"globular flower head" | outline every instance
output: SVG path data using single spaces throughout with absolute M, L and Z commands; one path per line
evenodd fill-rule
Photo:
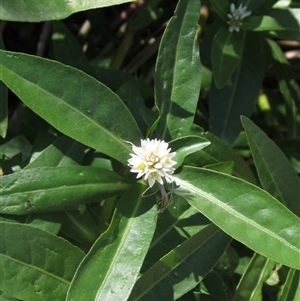
M 128 161 L 128 166 L 132 168 L 130 171 L 137 174 L 137 178 L 143 177 L 148 183 L 151 188 L 156 181 L 163 186 L 163 178 L 165 178 L 167 182 L 171 182 L 170 175 L 174 173 L 174 165 L 177 163 L 171 159 L 175 156 L 175 152 L 170 153 L 171 149 L 169 148 L 169 144 L 162 140 L 154 139 L 150 140 L 148 137 L 146 140 L 141 139 L 141 145 L 142 146 L 138 147 L 132 144 L 132 149 L 133 153 L 130 154 L 131 157 Z
M 242 20 L 247 17 L 251 14 L 251 11 L 247 11 L 247 6 L 242 7 L 244 6 L 241 3 L 237 9 L 236 10 L 234 2 L 232 3 L 230 7 L 230 9 L 231 13 L 226 16 L 228 16 L 230 20 L 227 22 L 230 26 L 229 25 L 229 30 L 230 32 L 235 31 L 239 32 L 240 27 L 242 24 L 241 20 Z

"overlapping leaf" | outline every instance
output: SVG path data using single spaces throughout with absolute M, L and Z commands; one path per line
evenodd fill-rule
M 91 9 L 119 4 L 133 1 L 131 0 L 90 0 L 82 1 L 78 0 L 66 1 L 57 0 L 51 1 L 43 0 L 39 1 L 31 0 L 17 0 L 13 1 L 7 0 L 2 0 L 0 8 L 1 10 L 1 14 L 0 16 L 2 20 L 12 21 L 27 22 L 37 22 L 49 20 L 56 20 L 65 18 L 74 13 Z
M 75 272 L 77 267 L 84 256 L 83 252 L 65 240 L 40 229 L 26 225 L 2 222 L 0 222 L 0 231 L 1 235 L 0 254 L 1 275 L 0 280 L 0 290 L 10 295 L 22 300 L 33 301 L 64 301 L 71 280 Z
M 155 82 L 155 100 L 160 113 L 156 135 L 161 138 L 165 138 L 169 140 L 171 136 L 174 139 L 188 134 L 189 130 L 192 125 L 200 91 L 201 67 L 197 37 L 197 26 L 199 17 L 200 5 L 200 0 L 194 0 L 188 1 L 180 0 L 175 11 L 175 15 L 169 22 L 161 41 L 156 65 Z
M 248 141 L 258 174 L 263 188 L 284 204 L 288 206 L 296 215 L 300 216 L 300 181 L 298 176 L 285 156 L 275 143 L 268 138 L 266 134 L 259 129 L 252 121 L 242 116 L 242 122 L 246 132 Z
M 181 173 L 173 176 L 174 180 L 189 194 L 187 201 L 207 217 L 211 220 L 225 232 L 255 251 L 275 261 L 300 270 L 299 257 L 300 252 L 299 248 L 300 234 L 298 230 L 299 226 L 299 218 L 278 201 L 262 189 L 236 178 L 223 174 L 199 168 L 184 167 Z M 276 219 L 276 223 L 272 222 Z
M 123 179 L 113 172 L 105 169 L 79 166 L 70 166 L 66 167 L 45 167 L 29 169 L 1 177 L 0 206 L 0 213 L 20 215 L 21 214 L 62 211 L 70 209 L 76 209 L 78 205 L 92 202 L 99 201 L 103 198 L 121 193 L 128 189 L 131 185 L 121 180 Z
M 126 162 L 131 147 L 121 139 L 137 142 L 141 134 L 133 118 L 124 104 L 115 93 L 108 88 L 91 77 L 76 69 L 61 64 L 57 62 L 44 59 L 24 54 L 8 52 L 0 50 L 0 62 L 1 68 L 0 79 L 29 107 L 39 115 L 63 133 L 84 144 L 94 148 L 124 163 Z
M 98 239 L 80 265 L 70 287 L 68 294 L 67 301 L 85 300 L 86 301 L 105 301 L 118 300 L 122 301 L 127 299 L 138 276 L 139 272 L 153 236 L 156 224 L 155 219 L 156 210 L 152 199 L 145 200 L 142 196 L 145 186 L 138 183 L 125 193 L 119 201 L 118 205 L 109 229 Z

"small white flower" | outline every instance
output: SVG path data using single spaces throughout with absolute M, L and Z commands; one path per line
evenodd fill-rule
M 151 188 L 156 181 L 161 185 L 163 185 L 163 179 L 164 177 L 168 183 L 172 181 L 169 176 L 174 173 L 174 165 L 177 163 L 171 159 L 175 156 L 175 152 L 170 153 L 171 149 L 169 148 L 169 144 L 162 140 L 152 139 L 151 141 L 148 137 L 145 141 L 141 139 L 141 148 L 131 144 L 133 153 L 130 154 L 131 157 L 128 161 L 128 166 L 132 168 L 130 171 L 137 174 L 137 178 L 143 177 L 148 183 Z
M 239 32 L 240 28 L 240 27 L 242 24 L 241 20 L 242 20 L 247 17 L 251 14 L 251 11 L 247 11 L 247 6 L 242 7 L 244 6 L 241 3 L 237 9 L 236 10 L 234 2 L 232 3 L 230 7 L 231 14 L 226 15 L 228 16 L 230 20 L 227 22 L 230 26 L 229 27 L 229 31 L 231 32 L 235 30 L 237 32 Z

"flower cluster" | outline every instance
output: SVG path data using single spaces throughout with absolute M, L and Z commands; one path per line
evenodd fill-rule
M 239 32 L 240 27 L 242 24 L 241 20 L 247 17 L 251 14 L 251 11 L 247 11 L 247 6 L 242 7 L 244 6 L 241 3 L 237 9 L 236 10 L 234 2 L 232 3 L 230 7 L 231 14 L 228 14 L 228 16 L 230 20 L 227 22 L 230 26 L 229 25 L 229 30 L 230 32 L 234 31 Z
M 141 147 L 138 147 L 132 144 L 132 149 L 133 153 L 129 155 L 132 157 L 128 161 L 128 166 L 132 168 L 130 171 L 137 174 L 137 178 L 143 177 L 148 183 L 151 188 L 154 185 L 156 181 L 163 187 L 163 178 L 165 178 L 167 182 L 171 182 L 170 175 L 174 173 L 174 165 L 177 163 L 171 159 L 175 156 L 175 152 L 170 153 L 171 149 L 169 148 L 169 144 L 162 140 L 152 139 L 151 141 L 148 137 L 145 141 L 141 139 Z

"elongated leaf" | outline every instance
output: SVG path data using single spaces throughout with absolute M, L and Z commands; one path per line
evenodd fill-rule
M 53 235 L 45 231 L 26 225 L 2 222 L 0 222 L 0 231 L 1 235 L 0 254 L 1 275 L 0 280 L 0 290 L 14 297 L 28 301 L 61 301 L 65 300 L 66 294 L 71 280 L 77 267 L 84 256 L 83 252 L 63 239 Z
M 131 0 L 93 0 L 79 1 L 81 0 L 66 1 L 56 0 L 52 1 L 42 0 L 38 1 L 32 0 L 17 0 L 13 1 L 7 0 L 1 0 L 1 19 L 9 21 L 30 22 L 37 22 L 49 20 L 54 20 L 63 19 L 76 12 L 102 7 L 114 5 L 133 1 Z
M 175 16 L 170 20 L 162 38 L 158 54 L 155 77 L 155 101 L 160 113 L 156 135 L 161 138 L 165 138 L 169 140 L 171 136 L 174 139 L 188 134 L 189 130 L 192 125 L 200 90 L 201 70 L 201 66 L 199 54 L 199 48 L 197 40 L 197 27 L 200 9 L 200 0 L 180 0 L 175 11 Z
M 0 206 L 0 213 L 11 214 L 24 214 L 42 212 L 52 212 L 61 211 L 69 209 L 76 209 L 77 205 L 98 201 L 108 196 L 118 194 L 124 191 L 131 185 L 124 182 L 121 177 L 108 170 L 96 168 L 77 166 L 69 166 L 67 167 L 55 167 L 57 168 L 48 167 L 29 169 L 16 173 L 1 177 Z
M 263 45 L 260 37 L 252 33 L 247 33 L 243 51 L 239 66 L 227 84 L 222 89 L 218 89 L 213 83 L 211 88 L 209 101 L 210 109 L 210 130 L 216 135 L 226 142 L 232 144 L 238 135 L 242 127 L 240 121 L 240 115 L 250 116 L 253 112 L 262 82 L 264 70 L 263 51 Z
M 195 136 L 187 136 L 171 141 L 170 144 L 172 151 L 176 151 L 176 156 L 175 154 L 174 159 L 177 163 L 174 168 L 177 168 L 181 166 L 185 158 L 185 157 L 202 149 L 209 145 L 210 145 L 210 141 L 206 140 L 206 139 Z
M 259 16 L 255 15 L 247 17 L 243 22 L 243 29 L 258 31 L 269 31 L 274 32 L 280 35 L 280 33 L 288 35 L 285 37 L 297 40 L 299 39 L 300 29 L 299 13 L 300 9 L 273 9 L 268 12 L 268 15 L 264 14 L 263 16 Z
M 4 83 L 0 81 L 0 136 L 4 138 L 5 138 L 7 130 L 8 124 L 8 117 L 7 102 L 7 98 L 8 90 Z M 0 38 L 0 49 L 4 49 L 4 45 L 1 35 Z
M 212 66 L 215 83 L 218 89 L 221 89 L 228 81 L 231 77 L 233 73 L 237 68 L 240 60 L 244 45 L 244 33 L 237 34 L 236 32 L 230 32 L 227 27 L 221 26 L 214 38 L 212 48 L 211 56 Z
M 105 301 L 118 300 L 122 301 L 127 299 L 137 278 L 145 256 L 153 236 L 156 224 L 154 219 L 156 212 L 153 200 L 146 200 L 141 196 L 146 187 L 138 183 L 125 193 L 119 201 L 118 205 L 109 229 L 97 240 L 85 258 L 80 265 L 73 280 L 68 293 L 67 301 L 83 300 L 87 301 L 98 300 Z
M 130 301 L 137 300 L 154 300 L 158 298 L 160 300 L 175 300 L 196 286 L 215 265 L 228 245 L 231 239 L 216 227 L 214 225 L 210 225 L 193 236 L 162 258 L 147 271 L 143 274 L 136 284 L 129 299 Z
M 236 291 L 232 300 L 233 301 L 251 301 L 262 300 L 262 288 L 264 283 L 270 275 L 271 272 L 275 265 L 275 262 L 264 257 L 258 254 L 255 254 L 252 259 L 249 265 L 243 275 L 240 281 Z
M 188 202 L 211 220 L 225 232 L 255 251 L 273 260 L 291 267 L 298 269 L 300 268 L 299 255 L 299 248 L 300 234 L 298 230 L 300 221 L 299 218 L 273 197 L 263 190 L 253 185 L 233 177 L 204 169 L 188 167 L 184 167 L 181 173 L 173 176 L 174 180 L 184 189 L 189 193 Z
M 300 216 L 300 180 L 287 158 L 273 141 L 250 120 L 242 116 L 242 122 L 246 132 L 248 141 L 262 187 L 293 211 L 296 215 Z
M 76 69 L 61 64 L 57 62 L 44 59 L 28 55 L 3 51 L 0 50 L 0 65 L 2 66 L 0 77 L 13 92 L 27 105 L 39 115 L 63 133 L 82 143 L 94 148 L 124 163 L 128 159 L 130 148 L 122 139 L 136 142 L 141 138 L 141 134 L 134 120 L 126 107 L 116 94 L 105 86 L 86 74 Z

